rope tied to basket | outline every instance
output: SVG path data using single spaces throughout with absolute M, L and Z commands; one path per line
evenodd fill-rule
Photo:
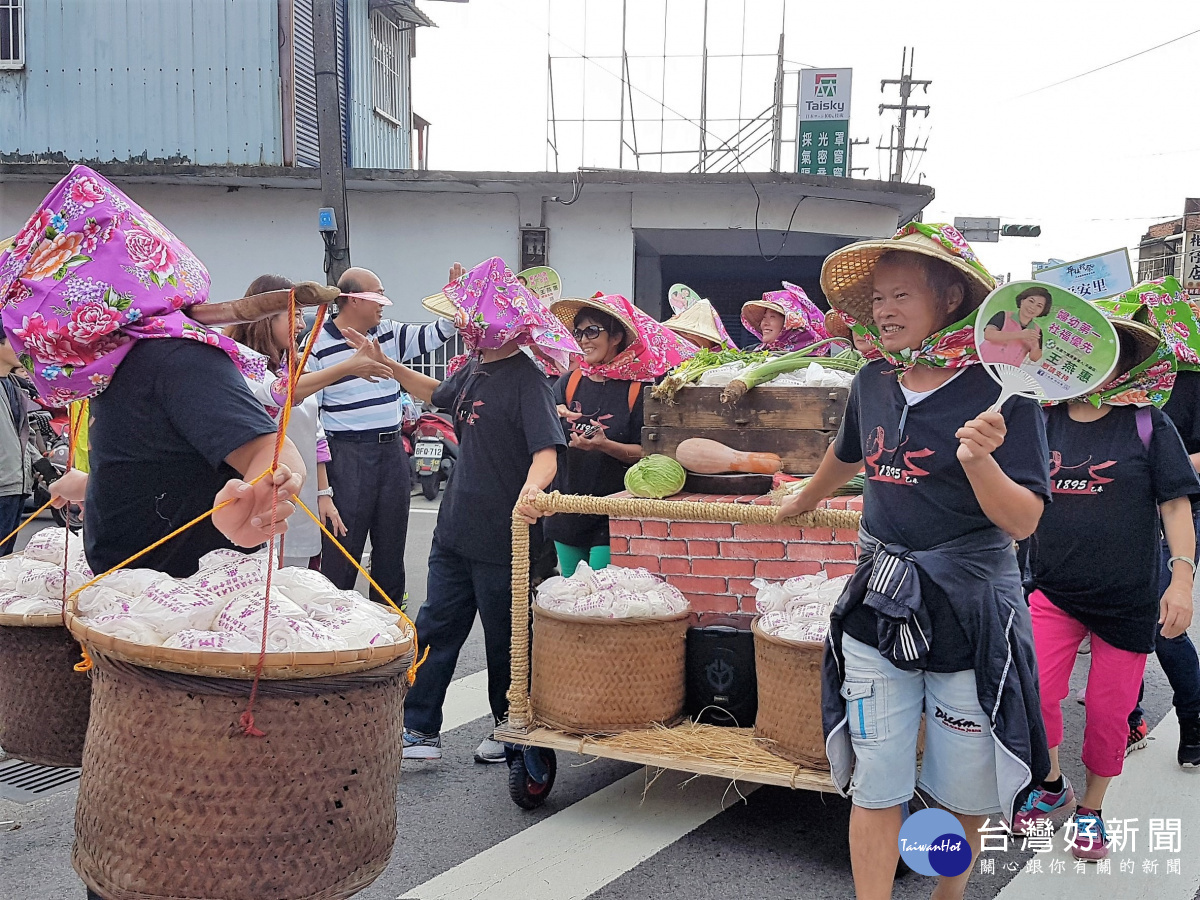
M 544 513 L 564 513 L 612 516 L 623 518 L 673 520 L 745 524 L 774 524 L 778 507 L 757 504 L 569 495 L 556 492 L 539 494 L 525 502 Z M 515 728 L 529 728 L 533 722 L 529 690 L 530 660 L 530 594 L 529 527 L 514 508 L 512 519 L 512 579 L 511 681 L 507 697 L 509 704 L 509 722 Z M 813 527 L 839 529 L 858 529 L 862 513 L 852 510 L 818 508 L 809 512 L 783 521 L 782 527 Z
M 281 410 L 271 466 L 248 483 L 252 487 L 277 473 L 295 399 L 295 391 L 321 329 L 327 308 L 322 305 L 299 360 L 293 352 L 287 357 L 288 372 L 285 407 Z M 273 565 L 269 563 L 264 591 L 264 610 L 259 655 L 246 708 L 239 718 L 239 725 L 244 735 L 260 737 L 266 734 L 255 726 L 253 709 L 266 659 Z M 69 603 L 74 614 L 80 594 L 116 571 L 125 568 L 232 503 L 232 499 L 221 502 L 115 566 L 91 579 L 64 599 L 64 616 Z M 413 640 L 414 660 L 406 673 L 410 685 L 415 678 L 415 673 L 426 657 L 420 655 L 415 625 L 402 609 L 387 595 L 310 509 L 297 496 L 294 502 L 317 522 L 320 529 L 368 580 L 408 627 Z M 267 552 L 268 560 L 274 561 L 279 522 L 278 491 L 273 491 L 271 510 L 271 529 Z M 289 293 L 288 311 L 291 347 L 298 343 L 296 323 L 297 306 L 294 287 Z M 84 660 L 75 667 L 78 672 L 92 668 L 92 660 L 86 648 L 81 645 Z

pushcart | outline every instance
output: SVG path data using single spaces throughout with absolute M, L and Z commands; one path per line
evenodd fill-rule
M 530 624 L 529 527 L 514 515 L 513 528 L 511 673 L 508 717 L 496 729 L 495 738 L 509 746 L 509 791 L 513 802 L 525 809 L 534 809 L 544 804 L 553 787 L 557 769 L 556 750 L 739 781 L 822 792 L 837 791 L 827 771 L 795 765 L 767 751 L 754 737 L 753 729 L 710 726 L 687 721 L 674 727 L 589 737 L 559 731 L 536 722 L 530 699 Z M 765 525 L 773 523 L 776 510 L 769 506 L 735 503 L 658 500 L 564 495 L 557 492 L 539 495 L 532 503 L 543 512 L 590 514 L 636 518 Z M 849 510 L 820 508 L 787 522 L 798 527 L 857 528 L 861 513 Z

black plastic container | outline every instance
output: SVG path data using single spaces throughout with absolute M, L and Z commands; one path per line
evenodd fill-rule
M 758 703 L 753 636 L 748 624 L 729 618 L 737 624 L 702 624 L 688 629 L 686 643 L 686 714 L 695 721 L 718 726 L 750 728 L 754 726 Z

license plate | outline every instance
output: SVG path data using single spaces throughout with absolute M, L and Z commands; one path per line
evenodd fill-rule
M 443 454 L 443 444 L 435 442 L 421 442 L 416 445 L 414 456 L 418 459 L 440 459 Z

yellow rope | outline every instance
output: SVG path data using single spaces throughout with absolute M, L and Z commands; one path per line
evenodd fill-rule
M 328 529 L 322 521 L 298 496 L 295 501 L 300 507 L 317 525 L 322 532 L 381 596 L 410 628 L 413 636 L 414 654 L 414 662 L 407 672 L 409 684 L 413 684 L 417 671 L 424 662 L 430 650 L 427 646 L 424 656 L 420 654 L 415 624 L 377 583 L 370 574 L 337 539 Z

